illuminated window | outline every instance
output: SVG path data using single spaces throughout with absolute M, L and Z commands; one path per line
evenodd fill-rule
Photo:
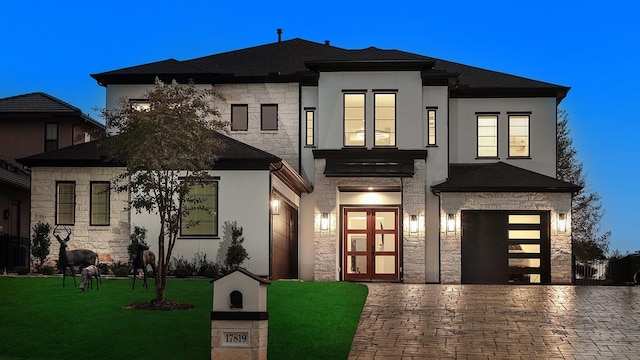
M 110 186 L 108 182 L 92 182 L 91 185 L 90 217 L 90 225 L 110 225 Z
M 183 217 L 181 224 L 181 236 L 218 236 L 218 185 L 216 181 L 205 184 L 194 185 L 187 196 L 183 205 L 187 213 Z
M 432 146 L 432 145 L 436 145 L 436 110 L 434 109 L 427 109 L 427 145 Z
M 509 115 L 509 157 L 530 157 L 529 134 L 529 115 Z
M 497 125 L 498 119 L 498 115 L 477 115 L 477 153 L 478 157 L 498 157 L 498 148 L 497 144 L 498 132 Z
M 74 225 L 75 221 L 75 183 L 71 182 L 58 182 L 56 185 L 56 225 Z
M 374 93 L 375 142 L 375 146 L 395 146 L 396 130 L 396 94 L 392 93 Z
M 45 152 L 58 149 L 58 123 L 45 123 Z
M 305 110 L 306 132 L 306 136 L 305 145 L 308 146 L 313 146 L 314 144 L 314 128 L 315 112 L 311 110 L 307 110 L 306 112 Z
M 147 100 L 133 99 L 129 101 L 129 102 L 134 109 L 138 111 L 146 111 L 150 109 L 151 105 L 149 101 Z
M 244 131 L 248 130 L 248 105 L 244 104 L 232 104 L 231 107 L 231 131 Z
M 261 130 L 278 130 L 277 116 L 278 118 L 278 104 L 261 104 Z
M 365 146 L 365 94 L 361 93 L 344 93 L 344 146 Z

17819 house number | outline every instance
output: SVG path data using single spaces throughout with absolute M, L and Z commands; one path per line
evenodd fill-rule
M 237 347 L 248 347 L 250 340 L 248 332 L 222 332 L 222 346 Z

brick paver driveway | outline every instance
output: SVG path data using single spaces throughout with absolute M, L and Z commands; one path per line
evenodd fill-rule
M 373 284 L 368 284 L 369 293 L 351 349 L 349 360 L 378 359 L 600 359 L 604 358 L 625 359 L 640 359 L 640 287 L 524 286 Z

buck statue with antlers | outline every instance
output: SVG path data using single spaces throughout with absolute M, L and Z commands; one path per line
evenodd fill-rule
M 74 287 L 77 286 L 74 269 L 75 266 L 79 266 L 79 271 L 82 271 L 82 268 L 92 265 L 96 265 L 98 256 L 95 252 L 87 249 L 67 250 L 67 244 L 70 240 L 71 232 L 70 228 L 64 227 L 68 235 L 63 240 L 57 232 L 58 225 L 54 229 L 53 234 L 60 244 L 59 256 L 58 261 L 58 265 L 63 275 L 63 287 L 65 286 L 66 268 L 69 268 L 74 281 Z

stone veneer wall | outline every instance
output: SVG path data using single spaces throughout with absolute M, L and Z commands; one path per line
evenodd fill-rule
M 315 174 L 314 191 L 317 198 L 314 213 L 314 246 L 315 252 L 314 281 L 334 281 L 339 279 L 339 251 L 341 230 L 340 225 L 340 205 L 337 198 L 338 194 L 338 186 L 395 186 L 403 188 L 403 212 L 402 216 L 405 226 L 403 232 L 403 250 L 402 248 L 404 282 L 411 283 L 425 283 L 425 240 L 424 225 L 425 203 L 425 160 L 414 160 L 415 175 L 411 178 L 359 177 L 355 178 L 345 177 L 324 177 L 324 169 L 326 163 L 324 159 L 317 159 L 315 163 Z M 422 223 L 417 234 L 410 234 L 408 224 L 409 215 L 417 215 Z M 322 213 L 329 213 L 331 224 L 329 231 L 321 231 L 319 219 Z
M 228 135 L 233 138 L 282 158 L 288 162 L 295 170 L 299 171 L 299 120 L 300 116 L 299 109 L 299 83 L 262 83 L 258 84 L 228 84 L 216 85 L 226 98 L 226 104 L 219 106 L 222 119 L 231 122 L 231 104 L 248 104 L 248 131 L 229 131 Z M 261 131 L 261 104 L 278 104 L 278 131 Z
M 130 221 L 129 214 L 125 209 L 129 194 L 110 191 L 110 226 L 90 226 L 90 183 L 97 181 L 109 181 L 124 170 L 120 168 L 98 167 L 69 167 L 65 168 L 49 167 L 34 167 L 31 174 L 31 227 L 40 221 L 52 225 L 52 231 L 55 226 L 56 181 L 63 181 L 75 182 L 76 190 L 75 224 L 70 226 L 72 233 L 69 244 L 69 250 L 84 248 L 98 252 L 99 262 L 110 263 L 117 261 L 128 262 L 128 255 L 127 248 L 129 244 Z M 59 248 L 59 242 L 51 235 L 52 239 L 48 261 L 53 265 L 58 258 Z M 66 232 L 60 228 L 62 238 L 66 237 Z
M 441 193 L 441 279 L 442 283 L 460 284 L 461 280 L 461 233 L 460 222 L 462 210 L 514 210 L 551 211 L 550 235 L 551 239 L 550 249 L 551 263 L 551 282 L 555 284 L 571 284 L 572 273 L 571 254 L 571 228 L 570 224 L 571 194 L 567 193 Z M 561 232 L 557 230 L 557 213 L 566 213 L 568 217 L 567 232 Z M 452 233 L 446 231 L 446 215 L 453 212 L 456 216 L 456 232 Z

